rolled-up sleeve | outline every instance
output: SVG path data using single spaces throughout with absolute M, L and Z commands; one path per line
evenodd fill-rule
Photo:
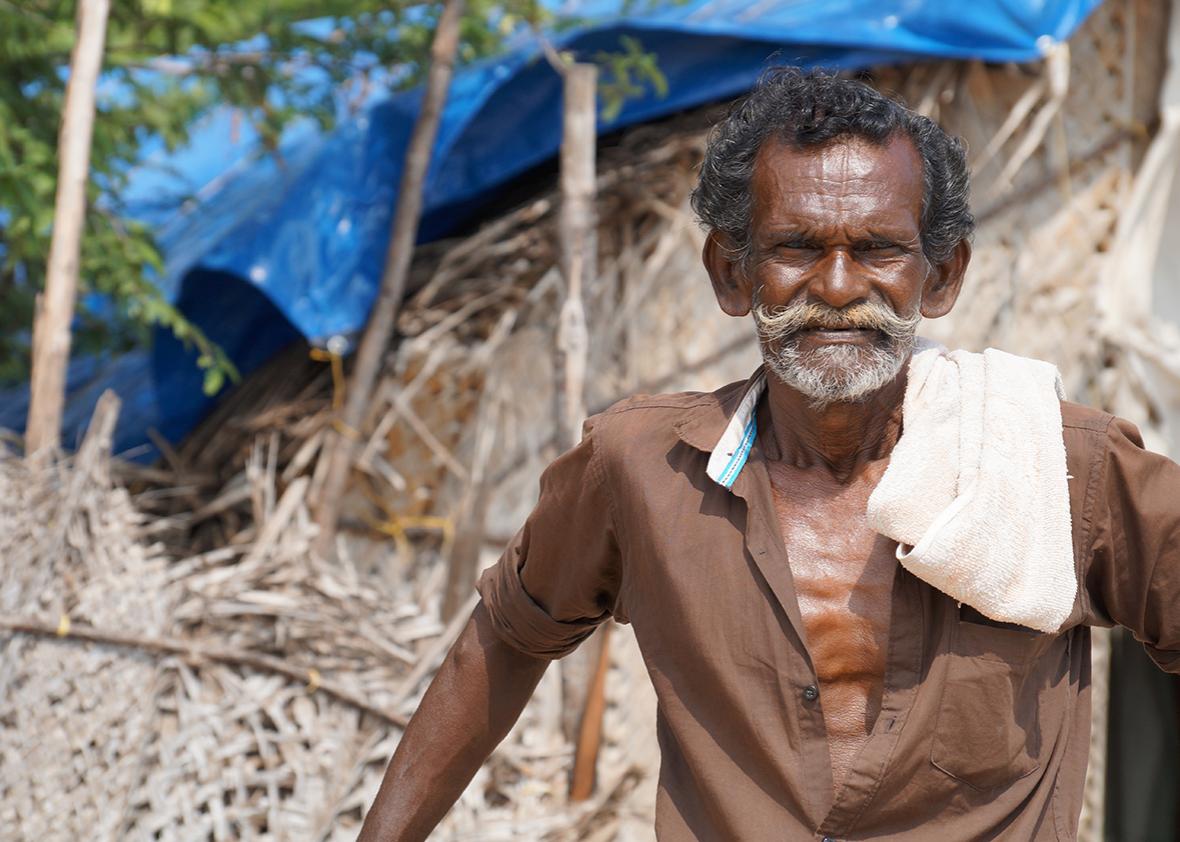
M 553 462 L 541 476 L 539 501 L 496 565 L 485 571 L 477 586 L 498 637 L 519 651 L 540 658 L 559 658 L 572 650 L 616 610 L 622 576 L 619 546 L 593 420 L 588 421 L 580 444 Z
M 1094 502 L 1094 529 L 1085 580 L 1092 624 L 1118 624 L 1128 628 L 1162 669 L 1180 674 L 1180 466 L 1164 456 L 1145 450 L 1137 427 L 1117 417 L 1108 425 Z

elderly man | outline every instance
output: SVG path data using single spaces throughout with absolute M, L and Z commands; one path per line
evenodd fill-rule
M 481 601 L 406 730 L 367 821 L 362 839 L 423 840 L 515 721 L 550 660 L 569 652 L 606 618 L 632 623 L 658 697 L 658 733 L 662 756 L 655 827 L 660 840 L 1074 839 L 1089 748 L 1089 626 L 1120 624 L 1130 629 L 1162 668 L 1180 673 L 1180 466 L 1144 450 L 1132 424 L 1058 399 L 1052 366 L 1007 355 L 915 350 L 917 322 L 951 311 L 970 258 L 967 170 L 962 145 L 933 123 L 857 82 L 784 68 L 770 72 L 712 134 L 693 205 L 710 230 L 703 256 L 719 305 L 730 316 L 754 315 L 765 363 L 750 379 L 714 392 L 632 398 L 588 421 L 583 442 L 545 471 L 538 505 L 501 560 L 480 579 Z

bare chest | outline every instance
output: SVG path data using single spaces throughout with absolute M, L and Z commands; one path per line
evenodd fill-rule
M 842 485 L 823 472 L 815 473 L 778 464 L 770 467 L 778 523 L 788 558 L 808 646 L 820 684 L 821 702 L 831 750 L 834 776 L 839 780 L 869 735 L 880 709 L 888 642 L 893 581 L 897 563 L 892 542 L 870 529 L 864 512 L 877 478 L 872 477 Z

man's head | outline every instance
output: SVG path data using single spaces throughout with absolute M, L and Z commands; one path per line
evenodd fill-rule
M 781 67 L 768 73 L 752 93 L 738 103 L 712 133 L 692 205 L 710 232 L 703 255 L 721 307 L 733 316 L 754 312 L 768 366 L 784 381 L 819 403 L 863 398 L 895 378 L 909 355 L 919 318 L 943 316 L 953 306 L 969 257 L 973 220 L 967 205 L 968 178 L 963 145 L 930 121 L 858 82 Z

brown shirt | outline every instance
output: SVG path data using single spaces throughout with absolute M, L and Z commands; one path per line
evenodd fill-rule
M 1129 628 L 1163 669 L 1180 674 L 1180 465 L 1144 450 L 1133 424 L 1068 402 L 1062 408 L 1079 591 L 1073 612 L 1060 633 L 1047 635 L 991 622 L 897 566 L 882 704 L 871 734 L 834 794 L 819 683 L 806 645 L 790 567 L 776 523 L 764 437 L 754 436 L 747 460 L 728 489 L 705 473 L 710 455 L 748 388 L 749 380 L 716 391 L 629 399 L 588 421 L 583 443 L 554 462 L 542 478 L 539 504 L 503 556 L 480 580 L 479 590 L 501 638 L 523 652 L 550 658 L 566 654 L 607 617 L 632 623 L 658 697 L 658 734 L 662 755 L 655 830 L 663 842 L 694 840 L 1074 840 L 1089 749 L 1090 626 L 1120 624 Z

